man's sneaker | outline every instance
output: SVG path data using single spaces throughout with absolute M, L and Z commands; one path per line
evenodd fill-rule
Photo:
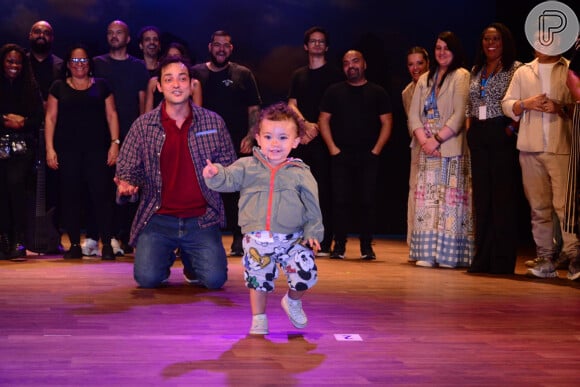
M 99 253 L 99 249 L 98 242 L 95 240 L 91 238 L 86 238 L 81 246 L 83 256 L 89 256 L 87 257 L 97 256 Z
M 539 262 L 543 260 L 543 258 L 537 257 L 537 258 L 530 260 L 525 261 L 525 266 L 532 268 L 536 266 Z
M 297 328 L 302 328 L 306 327 L 308 320 L 306 315 L 303 310 L 301 300 L 293 300 L 288 297 L 288 293 L 281 299 L 281 306 L 285 311 L 289 318 L 292 324 Z
M 268 326 L 268 322 L 267 315 L 265 314 L 259 314 L 257 315 L 253 315 L 252 320 L 252 324 L 249 333 L 253 335 L 265 335 L 269 333 Z
M 229 255 L 230 256 L 242 257 L 244 255 L 243 246 L 243 236 L 241 235 L 234 235 L 233 240 L 231 245 L 231 249 Z
M 113 249 L 114 254 L 119 257 L 124 256 L 124 251 L 121 247 L 120 243 L 117 239 L 113 238 L 111 240 L 111 245 Z
M 325 238 L 320 244 L 320 249 L 316 254 L 317 257 L 329 257 L 331 253 L 331 248 L 332 238 Z M 327 241 L 330 240 L 330 243 Z
M 370 248 L 362 251 L 361 252 L 361 259 L 364 260 L 376 260 L 376 256 L 372 248 Z
M 195 273 L 185 268 L 183 270 L 183 276 L 185 281 L 189 284 L 199 284 L 200 282 Z
M 568 270 L 567 277 L 570 280 L 575 281 L 579 279 L 580 279 L 580 260 L 576 257 L 576 261 L 571 263 Z
M 527 274 L 539 278 L 557 278 L 558 274 L 555 268 L 553 263 L 548 259 L 543 258 L 539 261 L 536 266 L 527 270 Z
M 333 250 L 330 255 L 331 260 L 332 259 L 344 259 L 345 257 L 345 252 L 346 248 L 344 243 L 335 242 Z
M 570 260 L 567 256 L 560 255 L 556 261 L 554 265 L 557 271 L 558 270 L 563 270 L 567 269 L 570 262 Z M 532 260 L 525 261 L 525 265 L 532 268 L 536 266 L 539 262 L 543 260 L 544 259 L 539 257 Z

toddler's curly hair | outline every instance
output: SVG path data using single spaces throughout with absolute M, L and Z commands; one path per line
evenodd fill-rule
M 298 137 L 302 138 L 305 134 L 305 128 L 302 120 L 298 116 L 295 111 L 291 108 L 284 102 L 278 102 L 267 107 L 263 109 L 260 113 L 259 119 L 252 129 L 252 136 L 259 134 L 261 122 L 265 119 L 272 121 L 284 121 L 289 120 L 294 121 L 295 125 L 296 125 Z

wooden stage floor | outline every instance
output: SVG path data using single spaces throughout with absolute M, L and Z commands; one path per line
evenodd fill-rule
M 286 287 L 283 275 L 277 282 L 278 287 L 269 300 L 270 334 L 264 337 L 249 337 L 250 311 L 239 258 L 229 258 L 229 280 L 223 290 L 209 291 L 184 284 L 180 262 L 174 265 L 168 288 L 152 290 L 137 289 L 132 277 L 132 260 L 130 256 L 109 263 L 98 260 L 65 261 L 60 257 L 32 256 L 25 262 L 0 261 L 0 386 L 241 386 L 392 385 L 576 386 L 580 377 L 580 283 L 567 280 L 562 270 L 560 279 L 544 280 L 526 278 L 523 261 L 530 257 L 520 256 L 515 276 L 472 275 L 460 270 L 418 268 L 407 263 L 408 249 L 403 241 L 376 240 L 377 262 L 358 261 L 358 241 L 350 240 L 345 261 L 318 259 L 320 283 L 303 299 L 310 325 L 301 331 L 292 327 L 279 304 Z M 223 245 L 230 246 L 226 235 Z

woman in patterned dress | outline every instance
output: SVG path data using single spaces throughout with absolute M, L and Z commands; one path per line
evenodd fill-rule
M 434 58 L 429 71 L 421 76 L 416 86 L 409 111 L 408 127 L 422 151 L 419 156 L 419 169 L 415 194 L 415 211 L 409 259 L 416 260 L 416 266 L 454 268 L 470 266 L 474 251 L 473 222 L 471 204 L 471 181 L 469 159 L 465 137 L 464 125 L 469 83 L 469 72 L 462 67 L 464 55 L 460 41 L 453 32 L 447 31 L 439 34 L 434 49 Z

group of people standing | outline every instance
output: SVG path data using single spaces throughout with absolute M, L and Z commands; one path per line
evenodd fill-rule
M 525 193 L 532 211 L 532 230 L 538 257 L 530 264 L 529 274 L 545 278 L 557 275 L 556 268 L 567 263 L 571 279 L 579 278 L 578 239 L 575 233 L 575 194 L 569 195 L 576 179 L 569 170 L 570 146 L 577 134 L 571 131 L 577 93 L 573 83 L 575 56 L 571 63 L 561 55 L 549 56 L 537 51 L 533 62 L 523 64 L 516 59 L 515 45 L 510 31 L 502 23 L 492 23 L 482 31 L 473 68 L 467 71 L 460 39 L 448 30 L 436 36 L 432 59 L 423 47 L 413 47 L 406 57 L 412 81 L 402 93 L 411 141 L 408 216 L 409 261 L 424 267 L 465 268 L 472 273 L 513 274 L 517 251 L 517 197 L 520 169 Z M 59 223 L 68 233 L 71 245 L 64 258 L 98 255 L 107 260 L 131 251 L 141 226 L 137 199 L 115 208 L 113 200 L 115 185 L 111 183 L 121 148 L 133 124 L 143 113 L 156 111 L 164 97 L 159 66 L 163 57 L 178 57 L 190 67 L 192 103 L 218 113 L 224 121 L 235 153 L 227 163 L 251 153 L 255 138 L 250 129 L 256 126 L 262 101 L 252 71 L 230 60 L 234 48 L 230 34 L 216 30 L 208 44 L 209 61 L 191 67 L 184 47 L 173 42 L 161 56 L 160 30 L 153 26 L 144 27 L 138 35 L 143 61 L 126 52 L 131 38 L 127 24 L 116 19 L 107 28 L 108 53 L 94 58 L 82 44 L 71 47 L 63 61 L 51 53 L 52 27 L 43 20 L 31 26 L 29 53 L 16 45 L 5 45 L 0 53 L 3 67 L 0 99 L 3 117 L 0 138 L 0 169 L 2 218 L 0 237 L 2 257 L 21 257 L 26 255 L 24 212 L 28 173 L 17 173 L 31 168 L 40 125 L 44 119 L 47 167 L 58 172 L 58 186 L 54 175 L 49 172 L 47 184 L 61 194 L 47 197 L 50 206 L 59 203 Z M 317 254 L 343 260 L 354 214 L 359 218 L 360 259 L 377 259 L 372 247 L 375 212 L 375 188 L 379 174 L 379 156 L 392 133 L 392 100 L 382 87 L 366 79 L 366 60 L 361 52 L 349 49 L 342 58 L 342 72 L 326 60 L 330 42 L 326 29 L 317 26 L 305 31 L 303 45 L 309 64 L 293 73 L 287 102 L 304 128 L 299 145 L 290 151 L 308 165 L 316 181 L 324 231 Z M 239 192 L 221 192 L 228 227 L 233 233 L 230 255 L 245 255 L 238 217 Z M 183 273 L 188 282 L 199 280 L 193 263 L 185 260 Z M 84 208 L 87 237 L 81 247 L 81 215 Z M 155 286 L 167 279 L 158 274 L 152 282 L 136 280 L 142 285 Z M 553 242 L 555 229 L 563 236 L 561 252 Z M 163 183 L 161 196 L 171 195 L 170 185 Z M 153 200 L 148 211 L 161 211 L 160 204 Z M 173 198 L 182 205 L 187 196 Z M 171 215 L 174 209 L 165 208 L 161 212 Z M 200 179 L 202 167 L 194 163 Z M 177 256 L 168 254 L 171 264 Z
M 434 48 L 435 61 L 430 61 L 427 50 L 416 46 L 408 52 L 408 67 L 413 80 L 402 93 L 411 137 L 411 165 L 408 219 L 409 260 L 418 266 L 451 268 L 464 267 L 471 273 L 513 274 L 516 266 L 518 234 L 517 229 L 517 193 L 520 180 L 531 209 L 532 234 L 536 245 L 537 258 L 526 263 L 529 275 L 541 278 L 557 277 L 557 268 L 568 269 L 568 278 L 576 281 L 580 276 L 576 207 L 577 194 L 569 187 L 575 187 L 577 159 L 570 158 L 570 146 L 579 135 L 577 118 L 573 127 L 572 113 L 577 111 L 578 96 L 575 67 L 580 60 L 577 46 L 571 63 L 561 55 L 548 55 L 536 50 L 533 62 L 523 64 L 517 60 L 514 40 L 508 28 L 500 23 L 491 23 L 481 34 L 474 66 L 470 72 L 463 67 L 463 52 L 458 38 L 450 31 L 439 33 Z M 560 249 L 555 241 L 560 234 L 563 242 Z

